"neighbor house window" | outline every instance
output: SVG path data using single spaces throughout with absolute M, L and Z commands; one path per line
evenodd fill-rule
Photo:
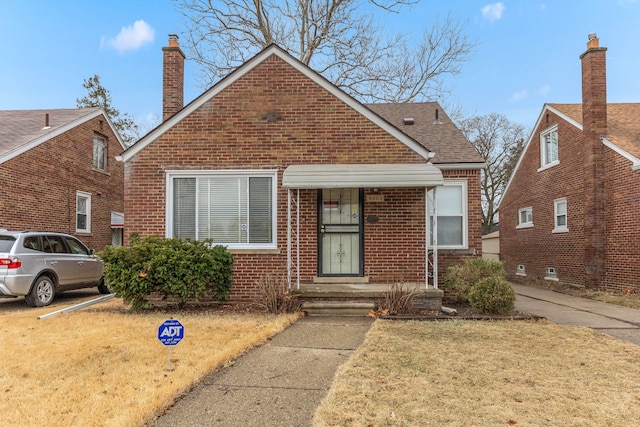
M 94 135 L 93 142 L 93 168 L 100 171 L 106 171 L 106 143 L 105 139 L 97 135 Z
M 541 133 L 540 149 L 541 155 L 541 167 L 552 166 L 558 163 L 558 131 L 556 126 Z
M 276 173 L 259 171 L 253 172 L 204 172 L 200 173 L 174 172 L 168 174 L 168 182 L 170 206 L 167 218 L 169 225 L 167 229 L 172 237 L 197 240 L 212 239 L 214 243 L 228 246 L 232 248 L 275 248 L 276 217 L 275 213 L 276 199 Z
M 518 214 L 518 224 L 516 228 L 528 228 L 533 227 L 532 207 L 520 208 Z
M 438 186 L 435 190 L 435 201 L 433 189 L 428 192 L 428 207 L 430 210 L 429 218 L 430 234 L 430 244 L 434 245 L 433 236 L 433 230 L 437 227 L 437 246 L 440 248 L 452 248 L 454 249 L 467 247 L 467 182 L 458 180 L 445 180 L 444 186 Z M 437 223 L 434 224 L 434 218 L 433 209 L 436 205 L 437 213 Z
M 91 194 L 86 192 L 76 191 L 76 232 L 81 233 L 89 233 L 91 230 L 90 226 L 91 224 Z
M 567 202 L 565 198 L 554 200 L 554 227 L 553 232 L 568 232 L 567 217 Z

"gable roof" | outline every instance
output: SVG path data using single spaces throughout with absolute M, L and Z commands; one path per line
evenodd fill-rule
M 612 103 L 607 105 L 607 133 L 604 139 L 605 143 L 609 141 L 609 146 L 621 154 L 620 149 L 640 161 L 640 103 Z M 579 128 L 582 129 L 582 104 L 549 104 L 550 107 L 555 109 L 562 115 L 569 117 L 579 124 Z
M 609 103 L 607 107 L 607 134 L 602 140 L 604 145 L 610 148 L 620 155 L 631 161 L 633 170 L 640 170 L 640 103 Z M 545 104 L 536 122 L 530 135 L 503 193 L 506 194 L 525 154 L 534 140 L 538 141 L 536 132 L 547 111 L 553 112 L 580 130 L 583 130 L 582 117 L 582 104 Z
M 353 109 L 370 120 L 406 146 L 427 160 L 431 159 L 434 154 L 426 142 L 432 143 L 428 139 L 431 135 L 425 134 L 424 139 L 419 142 L 411 135 L 400 130 L 389 121 L 385 119 L 346 93 L 275 44 L 271 44 L 230 74 L 184 107 L 146 135 L 128 149 L 116 159 L 126 162 L 143 149 L 197 109 L 269 58 L 274 55 L 281 59 Z
M 103 115 L 124 149 L 125 145 L 102 108 L 80 108 L 78 109 L 17 110 L 0 110 L 0 163 L 7 161 L 81 124 L 98 116 Z M 47 113 L 49 126 L 45 126 Z
M 446 114 L 438 102 L 412 102 L 408 103 L 398 103 L 366 104 L 369 108 L 396 127 L 417 141 L 426 148 L 435 153 L 431 163 L 441 165 L 466 163 L 465 167 L 476 168 L 484 166 L 484 160 L 478 152 Z

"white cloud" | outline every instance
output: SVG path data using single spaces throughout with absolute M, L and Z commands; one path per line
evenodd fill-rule
M 550 93 L 551 93 L 551 86 L 547 84 L 545 84 L 539 88 L 537 92 L 539 95 L 546 96 Z
M 511 102 L 517 102 L 521 101 L 526 98 L 527 98 L 528 94 L 528 91 L 525 89 L 522 90 L 513 94 L 512 95 L 510 99 Z
M 501 19 L 505 8 L 504 4 L 501 2 L 497 2 L 497 3 L 485 5 L 481 10 L 483 17 L 492 23 Z
M 153 41 L 154 39 L 155 32 L 151 26 L 143 20 L 138 20 L 132 25 L 127 27 L 123 27 L 117 36 L 114 38 L 107 40 L 105 43 L 122 53 L 126 51 L 139 49 L 141 47 L 145 44 Z M 105 45 L 104 36 L 101 40 L 101 46 Z

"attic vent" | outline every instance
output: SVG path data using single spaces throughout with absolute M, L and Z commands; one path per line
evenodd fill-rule
M 48 129 L 50 128 L 49 119 L 49 113 L 45 113 L 45 127 L 44 125 L 43 129 Z
M 439 109 L 435 109 L 435 119 L 434 124 L 442 124 L 442 123 L 439 119 Z
M 414 118 L 410 117 L 407 117 L 403 118 L 403 124 L 406 125 L 413 125 L 414 123 Z

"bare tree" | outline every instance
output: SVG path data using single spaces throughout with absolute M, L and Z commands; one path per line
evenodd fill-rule
M 506 185 L 512 174 L 524 146 L 526 131 L 524 126 L 510 121 L 503 115 L 496 113 L 491 113 L 486 115 L 470 117 L 461 121 L 459 127 L 485 160 L 486 166 L 481 177 L 483 212 L 483 234 L 489 233 L 495 225 L 495 208 L 501 197 Z
M 414 43 L 401 34 L 390 34 L 377 22 L 376 13 L 397 13 L 420 0 L 174 0 L 184 16 L 187 24 L 186 49 L 190 58 L 200 65 L 202 86 L 208 87 L 232 71 L 263 48 L 273 43 L 277 44 L 345 91 L 363 102 L 401 102 L 430 99 L 447 92 L 445 81 L 447 76 L 455 76 L 461 72 L 462 64 L 470 58 L 475 43 L 468 40 L 464 32 L 465 26 L 448 16 L 443 21 L 436 20 L 430 29 L 426 29 L 420 41 Z
M 102 86 L 98 74 L 84 80 L 82 85 L 87 91 L 87 95 L 81 98 L 76 98 L 76 106 L 79 108 L 88 108 L 101 107 L 109 117 L 125 144 L 129 146 L 136 142 L 139 137 L 139 126 L 131 116 L 127 113 L 122 113 L 112 105 L 111 95 L 110 91 Z

